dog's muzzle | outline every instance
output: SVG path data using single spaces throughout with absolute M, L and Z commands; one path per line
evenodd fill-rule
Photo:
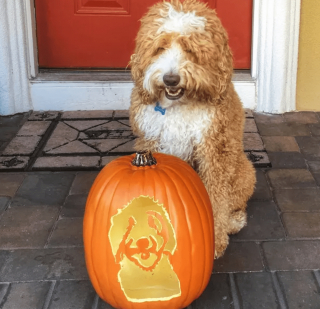
M 183 96 L 184 92 L 184 89 L 178 86 L 180 82 L 180 76 L 175 74 L 165 74 L 163 78 L 163 79 L 165 86 L 165 94 L 168 100 L 175 100 L 179 99 Z

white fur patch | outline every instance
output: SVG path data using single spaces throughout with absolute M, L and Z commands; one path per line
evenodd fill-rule
M 168 12 L 162 11 L 161 14 L 162 18 L 157 20 L 162 24 L 157 32 L 159 34 L 163 32 L 169 33 L 176 32 L 181 33 L 179 34 L 185 35 L 189 34 L 193 32 L 202 32 L 205 30 L 205 26 L 207 21 L 208 20 L 204 17 L 197 16 L 195 11 L 191 12 L 183 13 L 185 12 L 179 12 L 174 9 L 170 3 L 165 3 L 168 7 Z
M 152 92 L 152 81 L 156 81 L 159 83 L 163 83 L 163 76 L 168 73 L 179 74 L 180 65 L 183 60 L 183 51 L 177 43 L 173 43 L 171 47 L 161 54 L 157 60 L 148 67 L 145 73 L 144 81 L 143 86 L 146 91 Z
M 156 104 L 144 106 L 142 112 L 136 115 L 135 119 L 139 126 L 140 130 L 145 133 L 145 138 L 159 141 L 160 148 L 159 151 L 163 153 L 174 155 L 186 161 L 190 160 L 191 158 L 194 147 L 202 141 L 203 136 L 206 132 L 211 122 L 213 115 L 209 113 L 207 109 L 202 109 L 191 111 L 187 105 L 182 105 L 176 104 L 167 109 L 165 115 L 162 115 L 161 113 L 154 110 Z

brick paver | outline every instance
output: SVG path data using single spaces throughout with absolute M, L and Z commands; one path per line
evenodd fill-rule
M 101 168 L 115 158 L 133 152 L 134 137 L 130 128 L 128 111 L 78 111 L 74 112 L 34 112 L 11 117 L 0 117 L 0 199 L 0 309 L 30 308 L 49 309 L 80 308 L 113 309 L 96 295 L 89 280 L 85 265 L 82 236 L 82 222 L 88 193 Z M 282 115 L 267 115 L 246 110 L 245 140 L 248 157 L 261 167 L 256 169 L 257 181 L 255 191 L 248 204 L 248 225 L 237 234 L 230 237 L 230 243 L 223 257 L 215 261 L 213 273 L 205 292 L 187 309 L 232 308 L 236 309 L 275 308 L 318 308 L 320 285 L 320 228 L 320 150 L 319 145 L 320 113 L 289 113 Z M 28 143 L 29 136 L 41 139 L 30 154 L 4 154 L 11 142 L 18 138 L 25 138 L 24 143 Z M 82 149 L 94 149 L 88 153 Z M 25 171 L 13 172 L 16 168 Z

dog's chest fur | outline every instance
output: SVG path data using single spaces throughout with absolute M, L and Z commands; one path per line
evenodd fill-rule
M 135 118 L 140 130 L 144 132 L 146 140 L 156 140 L 158 143 L 160 152 L 170 154 L 178 157 L 188 162 L 191 158 L 194 147 L 202 141 L 204 135 L 209 127 L 211 120 L 213 116 L 208 109 L 191 109 L 186 105 L 176 105 L 166 109 L 165 116 L 155 110 L 155 105 L 145 105 L 142 109 L 141 113 L 137 114 Z

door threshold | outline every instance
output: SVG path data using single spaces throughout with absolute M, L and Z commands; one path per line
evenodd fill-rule
M 130 69 L 126 70 L 79 70 L 57 69 L 40 69 L 38 76 L 31 81 L 34 82 L 44 82 L 48 81 L 63 82 L 122 82 L 132 82 L 131 73 Z M 254 81 L 251 75 L 250 70 L 235 70 L 233 75 L 232 82 L 250 82 Z

